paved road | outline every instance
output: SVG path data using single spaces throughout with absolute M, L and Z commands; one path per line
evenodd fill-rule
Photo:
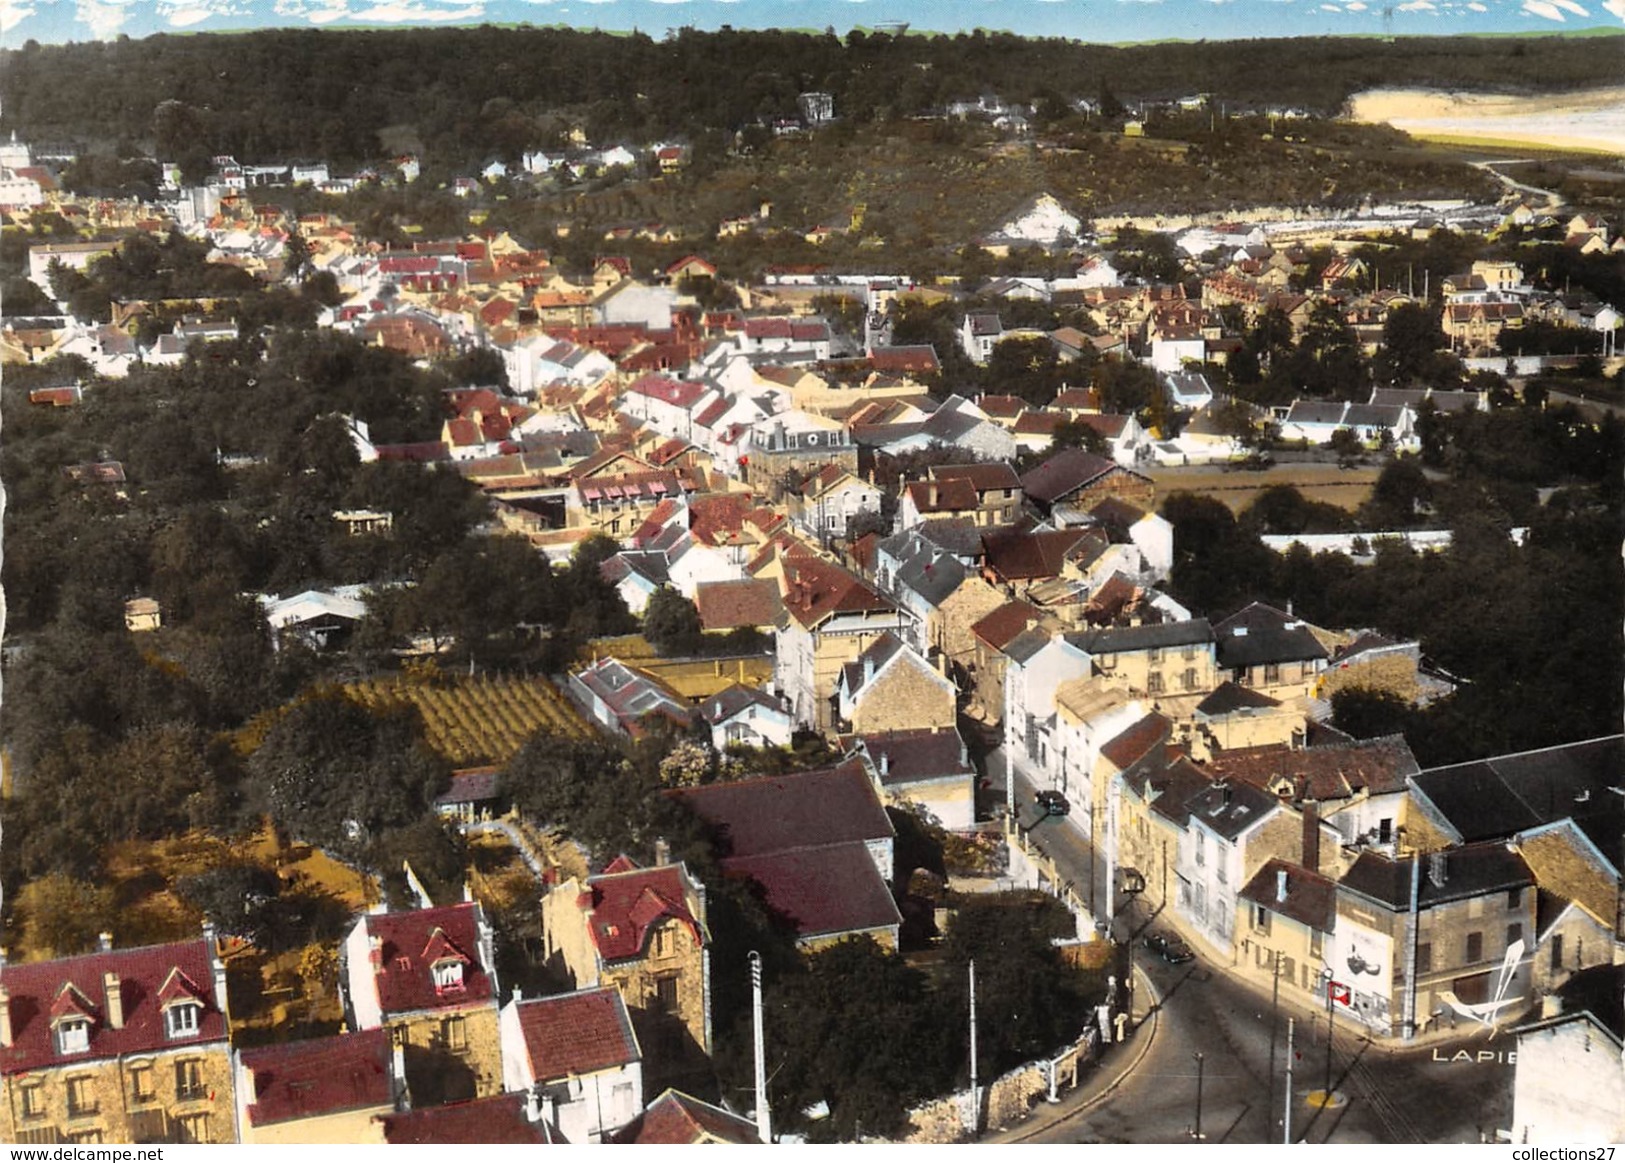
M 1198 962 L 1170 967 L 1137 946 L 1133 956 L 1161 996 L 1156 1035 L 1146 1056 L 1116 1091 L 1099 1103 L 1032 1134 L 1029 1141 L 1057 1143 L 1190 1142 L 1194 1133 L 1198 1067 L 1193 1055 L 1201 1052 L 1202 1132 L 1205 1142 L 1281 1143 L 1287 1018 L 1297 1018 L 1292 1107 L 1295 1142 L 1386 1143 L 1477 1142 L 1498 1127 L 1510 1127 L 1512 1066 L 1503 1059 L 1515 1044 L 1507 1035 L 1465 1029 L 1419 1048 L 1393 1049 L 1371 1043 L 1340 1024 L 1332 1050 L 1332 1088 L 1340 1101 L 1324 1110 L 1310 1104 L 1309 1092 L 1323 1089 L 1327 1075 L 1324 1013 L 1283 1004 L 1275 1020 L 1274 1073 L 1272 1069 L 1270 996 L 1229 976 L 1224 967 Z M 1036 825 L 1030 834 L 1067 877 L 1086 886 L 1091 847 L 1084 827 L 1051 818 Z M 1136 940 L 1150 928 L 1168 927 L 1137 900 L 1119 898 L 1114 928 L 1119 939 Z M 1023 824 L 1034 821 L 1031 782 L 1017 769 L 1017 804 Z M 987 774 L 1001 787 L 1005 774 L 1003 750 L 990 754 Z M 1096 868 L 1093 879 L 1099 911 L 1104 911 L 1104 868 Z M 1451 1061 L 1464 1048 L 1470 1059 Z

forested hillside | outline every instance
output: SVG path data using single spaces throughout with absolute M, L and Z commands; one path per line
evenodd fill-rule
M 733 131 L 761 119 L 794 114 L 798 92 L 830 91 L 840 117 L 858 121 L 918 114 L 989 91 L 1019 102 L 1109 97 L 1128 102 L 1206 93 L 1231 104 L 1293 106 L 1330 114 L 1353 92 L 1373 86 L 1419 84 L 1511 91 L 1582 87 L 1619 81 L 1619 37 L 1288 39 L 1114 47 L 977 32 L 955 36 L 820 35 L 774 31 L 683 32 L 665 39 L 568 30 L 488 27 L 406 31 L 270 31 L 230 36 L 170 36 L 57 46 L 26 45 L 0 53 L 0 126 L 34 140 L 68 137 L 106 148 L 121 142 L 172 159 L 228 152 L 246 161 L 303 156 L 354 164 L 408 146 L 451 166 L 562 142 L 571 127 L 582 127 L 594 141 L 693 137 L 705 130 Z

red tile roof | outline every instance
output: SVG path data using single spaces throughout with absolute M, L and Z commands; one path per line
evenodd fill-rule
M 1023 600 L 1013 600 L 994 610 L 972 626 L 972 633 L 994 650 L 1000 650 L 1018 635 L 1038 624 L 1041 618 L 1040 610 Z
M 861 763 L 853 760 L 832 768 L 774 777 L 763 777 L 670 792 L 694 810 L 706 823 L 722 832 L 729 857 L 744 857 L 801 847 L 891 838 L 895 832 Z
M 259 1126 L 375 1106 L 388 1106 L 394 1102 L 394 1081 L 391 1075 L 391 1031 L 378 1029 L 242 1050 L 241 1063 L 252 1076 L 254 1101 L 245 1108 L 249 1123 Z
M 402 913 L 370 915 L 365 918 L 368 937 L 380 939 L 379 955 L 375 962 L 375 979 L 383 1015 L 442 1008 L 460 1008 L 494 1002 L 492 981 L 478 959 L 477 905 L 469 901 L 453 905 Z M 431 970 L 435 959 L 449 955 L 465 961 L 462 988 L 437 991 Z
M 1258 787 L 1271 788 L 1285 780 L 1295 788 L 1291 798 L 1330 801 L 1349 799 L 1362 790 L 1374 795 L 1405 791 L 1407 776 L 1419 774 L 1419 765 L 1402 736 L 1392 736 L 1345 744 L 1293 749 L 1285 747 L 1261 747 L 1238 750 L 1214 757 L 1207 766 L 1216 778 L 1233 778 Z
M 761 1140 L 757 1126 L 749 1120 L 674 1090 L 667 1090 L 637 1119 L 616 1135 L 616 1141 L 622 1143 L 679 1145 L 720 1143 L 739 1144 L 759 1144 Z
M 526 1094 L 510 1093 L 445 1106 L 429 1107 L 381 1117 L 386 1142 L 393 1144 L 538 1144 L 549 1142 L 541 1125 L 528 1121 L 526 1110 Z
M 1128 728 L 1102 746 L 1100 754 L 1122 771 L 1168 740 L 1173 724 L 1160 714 L 1152 713 Z
M 518 1019 L 533 1078 L 539 1084 L 619 1068 L 641 1060 L 641 1054 L 620 990 L 613 986 L 519 1002 Z
M 883 612 L 895 609 L 892 602 L 860 579 L 838 566 L 814 557 L 786 557 L 783 564 L 785 574 L 784 605 L 791 616 L 810 629 L 838 613 Z
M 600 955 L 608 962 L 638 957 L 643 954 L 650 929 L 663 920 L 674 919 L 686 925 L 697 942 L 704 943 L 705 935 L 688 907 L 684 874 L 678 865 L 670 865 L 648 869 L 618 867 L 619 861 L 604 873 L 589 879 L 588 886 L 593 914 L 591 932 Z
M 730 858 L 721 863 L 726 875 L 748 877 L 763 889 L 767 908 L 791 924 L 798 938 L 811 938 L 883 928 L 901 924 L 901 915 L 864 842 L 851 842 Z
M 66 1061 L 88 1061 L 222 1041 L 227 1037 L 226 1019 L 214 1002 L 211 951 L 205 939 L 99 953 L 57 960 L 5 965 L 2 982 L 8 991 L 13 1045 L 0 1049 L 0 1073 L 10 1075 L 59 1065 Z M 177 970 L 192 982 L 209 984 L 195 995 L 203 1006 L 196 1033 L 182 1038 L 168 1037 L 160 993 Z M 72 1012 L 91 1019 L 89 1050 L 83 1054 L 58 1055 L 50 1018 Z M 109 1026 L 104 981 L 109 972 L 118 976 L 124 1021 L 118 1030 Z
M 775 626 L 784 609 L 777 583 L 770 579 L 745 579 L 745 580 L 702 583 L 696 588 L 695 601 L 703 629 L 714 631 L 730 630 L 741 627 Z

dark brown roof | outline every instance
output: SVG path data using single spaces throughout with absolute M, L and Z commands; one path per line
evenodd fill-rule
M 1051 457 L 1020 479 L 1026 495 L 1047 505 L 1059 500 L 1120 467 L 1113 461 L 1079 449 L 1067 449 Z
M 1172 731 L 1172 722 L 1160 714 L 1152 712 L 1103 745 L 1100 753 L 1120 770 L 1125 770 L 1168 741 Z
M 1238 894 L 1240 898 L 1262 905 L 1270 911 L 1281 915 L 1322 933 L 1332 932 L 1336 917 L 1336 883 L 1328 878 L 1301 866 L 1277 859 L 1270 859 Z M 1281 874 L 1285 875 L 1285 896 L 1281 895 Z
M 1295 749 L 1283 746 L 1242 749 L 1216 756 L 1206 766 L 1215 778 L 1234 778 L 1268 790 L 1284 780 L 1293 784 L 1292 800 L 1338 801 L 1350 798 L 1362 791 L 1374 795 L 1405 791 L 1407 777 L 1418 774 L 1419 766 L 1402 735 L 1343 744 Z
M 1069 558 L 1090 548 L 1091 543 L 1097 543 L 1097 548 L 1104 548 L 1107 542 L 1104 536 L 1092 530 L 1075 528 L 1063 530 L 1019 531 L 1000 531 L 983 535 L 987 566 L 1005 580 L 1031 580 L 1058 576 Z
M 394 1101 L 394 1081 L 391 1076 L 391 1033 L 386 1027 L 364 1031 L 242 1050 L 241 1064 L 252 1077 L 254 1101 L 245 1108 L 249 1124 L 260 1126 L 374 1106 L 389 1107 Z

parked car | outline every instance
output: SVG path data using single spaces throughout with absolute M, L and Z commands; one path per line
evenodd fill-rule
M 1143 944 L 1151 952 L 1170 964 L 1180 964 L 1194 960 L 1194 954 L 1185 942 L 1177 936 L 1165 933 L 1153 933 L 1144 938 Z
M 1035 794 L 1035 804 L 1039 809 L 1042 817 L 1055 816 L 1065 816 L 1069 813 L 1070 807 L 1069 802 L 1063 794 L 1053 789 L 1044 789 Z

